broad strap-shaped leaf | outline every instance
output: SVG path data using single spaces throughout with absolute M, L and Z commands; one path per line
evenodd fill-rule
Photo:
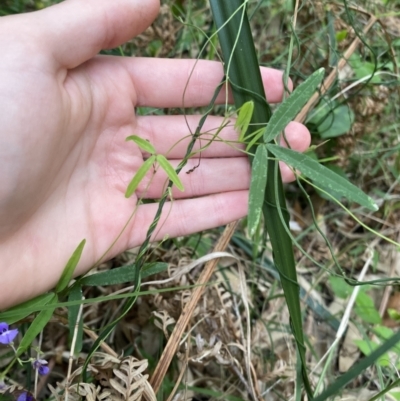
M 254 102 L 252 101 L 248 101 L 242 105 L 238 111 L 238 115 L 237 119 L 235 123 L 235 129 L 238 129 L 240 133 L 239 138 L 239 142 L 243 142 L 249 126 L 250 122 L 252 118 L 254 107 Z
M 134 142 L 143 150 L 151 154 L 155 154 L 155 149 L 152 144 L 148 141 L 136 135 L 131 135 L 133 136 L 128 136 L 126 139 L 126 141 L 130 141 L 130 140 Z
M 153 155 L 147 159 L 140 167 L 131 181 L 128 186 L 124 197 L 129 198 L 133 194 L 144 177 L 149 170 L 156 159 L 156 155 Z
M 35 318 L 29 327 L 21 341 L 18 348 L 16 352 L 16 356 L 18 357 L 29 348 L 32 343 L 38 334 L 43 330 L 46 325 L 50 320 L 57 305 L 58 297 L 55 293 L 46 306 L 47 308 L 42 310 Z
M 291 93 L 289 97 L 284 100 L 273 114 L 264 132 L 264 140 L 266 144 L 271 141 L 284 130 L 288 123 L 294 119 L 316 90 L 323 78 L 324 74 L 324 69 L 322 68 L 313 73 L 308 79 L 301 84 Z
M 267 144 L 266 147 L 272 153 L 280 160 L 300 171 L 307 177 L 313 180 L 314 183 L 318 186 L 329 188 L 351 201 L 353 201 L 373 211 L 377 211 L 378 207 L 372 198 L 371 198 L 362 191 L 347 180 L 322 165 L 317 161 L 303 153 L 296 152 L 290 149 L 284 148 L 277 145 Z
M 161 168 L 165 171 L 168 176 L 168 177 L 180 191 L 184 191 L 184 187 L 174 168 L 169 162 L 163 155 L 157 155 L 156 158 L 157 162 L 160 164 Z
M 136 266 L 135 264 L 128 265 L 113 269 L 103 272 L 90 275 L 82 278 L 79 282 L 79 286 L 104 286 L 120 284 L 131 282 L 134 279 Z M 168 263 L 156 262 L 154 263 L 149 263 L 144 265 L 141 274 L 142 278 L 164 271 L 168 268 Z
M 56 294 L 62 292 L 68 285 L 72 277 L 76 267 L 81 257 L 84 246 L 85 246 L 86 241 L 84 238 L 80 243 L 71 256 L 63 270 L 63 272 L 56 286 L 55 290 Z
M 259 127 L 265 126 L 270 119 L 270 109 L 265 99 L 264 86 L 260 72 L 259 62 L 255 48 L 250 24 L 245 11 L 246 2 L 242 0 L 210 0 L 211 8 L 216 27 L 224 61 L 225 73 L 229 80 L 236 108 L 240 108 L 244 103 L 250 100 L 254 100 L 254 108 L 253 117 L 245 141 Z M 309 399 L 312 399 L 313 393 L 308 377 L 306 355 L 305 357 L 304 335 L 302 325 L 302 317 L 293 251 L 293 245 L 287 229 L 288 221 L 288 213 L 285 206 L 285 201 L 281 179 L 277 166 L 277 162 L 270 157 L 268 161 L 268 189 L 265 193 L 265 200 L 263 206 L 265 232 L 269 234 L 274 257 L 274 261 L 279 270 L 284 294 L 287 301 L 291 322 L 291 326 L 297 346 L 299 356 L 301 360 L 302 378 Z
M 267 179 L 268 153 L 264 145 L 258 146 L 253 160 L 252 167 L 250 189 L 249 200 L 248 227 L 250 236 L 253 236 L 256 230 L 260 220 L 264 198 Z

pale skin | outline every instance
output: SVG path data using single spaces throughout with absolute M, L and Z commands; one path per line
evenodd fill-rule
M 130 199 L 124 197 L 126 187 L 146 156 L 134 143 L 124 141 L 127 136 L 135 134 L 151 141 L 157 152 L 163 154 L 175 165 L 184 157 L 190 134 L 183 116 L 135 116 L 135 108 L 142 106 L 166 108 L 183 106 L 183 90 L 188 82 L 184 102 L 186 107 L 207 105 L 224 72 L 219 62 L 184 60 L 132 58 L 96 56 L 101 49 L 116 47 L 142 32 L 158 14 L 158 0 L 70 0 L 35 13 L 0 18 L 0 48 L 2 57 L 0 65 L 0 259 L 1 263 L 0 310 L 34 297 L 54 287 L 68 258 L 84 237 L 87 243 L 75 274 L 82 274 L 91 268 L 116 238 L 132 213 L 139 197 L 160 198 L 165 182 L 165 175 L 156 175 L 145 192 L 145 182 Z M 185 235 L 226 224 L 246 216 L 250 170 L 246 155 L 221 141 L 213 143 L 203 154 L 200 167 L 190 174 L 184 174 L 198 162 L 192 159 L 180 175 L 186 191 L 173 190 L 174 201 L 165 206 L 164 221 L 154 240 Z M 156 204 L 140 205 L 125 231 L 107 255 L 106 260 L 142 243 L 157 208 Z M 262 75 L 269 102 L 280 102 L 283 93 L 282 72 L 263 68 Z M 285 129 L 291 148 L 303 152 L 310 144 L 309 132 L 302 124 L 292 123 Z M 239 136 L 231 126 L 221 130 L 220 137 L 234 142 Z M 219 116 L 207 120 L 204 130 L 217 128 L 223 122 Z M 283 179 L 287 182 L 294 178 L 289 168 L 281 166 Z M 199 116 L 187 116 L 191 129 L 196 127 Z M 184 137 L 188 138 L 167 153 L 172 146 Z M 218 102 L 225 102 L 223 93 Z

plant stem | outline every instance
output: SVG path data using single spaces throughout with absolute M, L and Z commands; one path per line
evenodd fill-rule
M 235 105 L 239 109 L 246 101 L 254 101 L 254 110 L 252 119 L 247 133 L 247 137 L 262 126 L 267 124 L 271 115 L 270 109 L 267 103 L 253 39 L 246 11 L 247 0 L 210 0 L 213 15 L 218 31 L 218 35 L 223 55 L 226 78 L 232 89 Z M 274 262 L 280 275 L 282 286 L 288 307 L 291 321 L 291 328 L 297 344 L 302 367 L 302 379 L 309 398 L 312 399 L 312 392 L 306 369 L 305 351 L 298 283 L 292 243 L 289 233 L 289 213 L 286 206 L 281 177 L 277 161 L 271 156 L 268 162 L 267 188 L 265 195 L 263 209 L 265 229 L 269 236 L 273 251 Z M 250 152 L 254 154 L 254 147 Z

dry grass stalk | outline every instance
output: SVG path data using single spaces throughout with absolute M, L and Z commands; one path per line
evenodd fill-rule
M 326 93 L 335 81 L 338 74 L 345 66 L 347 62 L 350 57 L 355 51 L 361 42 L 361 41 L 357 36 L 345 52 L 343 56 L 339 61 L 337 65 L 331 72 L 325 80 L 321 87 L 321 89 L 312 96 L 307 103 L 296 117 L 295 121 L 299 122 L 303 122 L 311 108 L 316 104 L 320 97 Z M 369 20 L 364 28 L 363 33 L 366 34 L 378 20 L 376 16 L 371 16 Z
M 165 348 L 150 382 L 155 393 L 158 391 L 172 359 L 176 352 L 181 338 L 187 326 L 201 296 L 204 291 L 204 286 L 209 280 L 213 273 L 218 260 L 214 260 L 206 264 L 205 268 L 197 283 L 196 287 L 189 302 L 183 311 Z M 338 73 L 346 64 L 348 59 L 354 52 L 361 42 L 358 36 L 351 44 L 342 57 L 335 68 L 331 72 L 324 82 L 321 91 L 314 94 L 296 118 L 296 121 L 303 121 L 309 111 L 315 104 L 321 95 L 323 95 L 332 85 Z M 237 225 L 237 222 L 228 225 L 219 240 L 214 250 L 216 252 L 224 250 L 233 234 Z M 372 15 L 363 31 L 364 35 L 368 32 L 378 19 Z M 254 390 L 250 393 L 254 393 Z
M 197 282 L 195 288 L 189 301 L 186 305 L 175 327 L 158 363 L 150 382 L 155 393 L 157 393 L 159 389 L 173 357 L 176 353 L 178 347 L 182 336 L 201 297 L 204 291 L 206 285 L 209 281 L 217 265 L 219 259 L 214 259 L 206 264 L 204 269 Z M 223 233 L 219 239 L 214 249 L 214 252 L 224 251 L 233 235 L 238 224 L 238 220 L 227 225 Z

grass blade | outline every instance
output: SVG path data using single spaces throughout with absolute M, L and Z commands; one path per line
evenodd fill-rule
M 353 380 L 362 373 L 370 366 L 393 347 L 400 341 L 400 330 L 390 338 L 369 355 L 364 358 L 344 374 L 340 377 L 322 393 L 314 398 L 313 401 L 324 401 L 330 397 L 338 394 L 341 389 L 347 384 Z
M 224 59 L 225 74 L 231 86 L 236 108 L 239 109 L 245 102 L 254 101 L 254 111 L 248 131 L 245 136 L 245 142 L 258 129 L 269 121 L 271 114 L 270 109 L 267 103 L 252 35 L 245 8 L 246 1 L 241 0 L 210 0 L 213 17 L 218 30 L 218 35 Z M 265 193 L 263 208 L 265 230 L 269 235 L 273 250 L 274 260 L 281 278 L 281 282 L 290 314 L 292 331 L 297 344 L 301 361 L 302 379 L 308 395 L 312 398 L 312 390 L 307 376 L 303 328 L 296 269 L 291 238 L 288 233 L 289 214 L 286 209 L 282 181 L 276 159 L 269 158 L 267 176 L 268 187 L 264 189 Z M 250 150 L 255 153 L 255 146 Z
M 51 308 L 44 309 L 38 314 L 29 327 L 21 341 L 16 352 L 16 356 L 18 357 L 29 348 L 32 343 L 36 337 L 43 329 L 50 320 L 53 315 L 54 310 L 56 309 L 56 305 L 58 301 L 58 297 L 55 293 L 46 306 L 49 305 L 55 305 Z
M 80 243 L 71 256 L 67 263 L 59 280 L 55 289 L 55 291 L 57 294 L 63 291 L 68 285 L 72 277 L 76 267 L 81 257 L 84 246 L 85 246 L 86 241 L 84 238 Z
M 42 294 L 32 299 L 18 305 L 9 309 L 5 312 L 0 313 L 0 321 L 5 321 L 10 325 L 18 321 L 23 319 L 32 313 L 32 311 L 41 311 L 42 307 L 48 304 L 55 294 L 53 292 L 51 293 Z
M 122 284 L 133 281 L 136 275 L 136 266 L 137 265 L 133 264 L 128 265 L 84 277 L 77 283 L 80 286 L 104 286 Z M 141 279 L 157 273 L 167 270 L 169 264 L 160 262 L 153 263 L 149 263 L 144 265 L 141 273 Z

